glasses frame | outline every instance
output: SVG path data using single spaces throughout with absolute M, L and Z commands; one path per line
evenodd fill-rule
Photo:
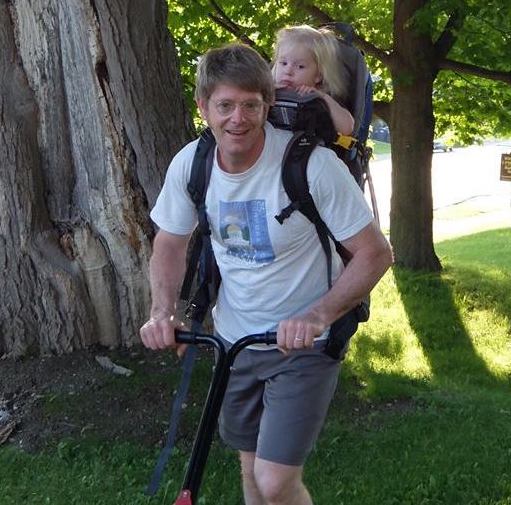
M 234 113 L 239 106 L 243 115 L 247 117 L 255 117 L 261 112 L 264 107 L 264 101 L 260 100 L 249 100 L 241 102 L 237 102 L 229 100 L 219 100 L 215 102 L 212 101 L 214 107 L 216 111 L 220 116 L 224 117 L 228 117 Z

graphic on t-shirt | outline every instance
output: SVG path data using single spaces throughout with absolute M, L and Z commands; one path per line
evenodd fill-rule
M 258 263 L 268 263 L 274 260 L 275 256 L 270 240 L 264 200 L 253 200 L 244 202 L 220 202 L 220 234 L 227 248 L 227 254 L 247 262 Z

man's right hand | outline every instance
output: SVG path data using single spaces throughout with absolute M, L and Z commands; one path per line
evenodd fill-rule
M 175 340 L 175 329 L 186 330 L 185 324 L 173 315 L 161 314 L 162 315 L 153 316 L 140 328 L 140 336 L 144 346 L 153 350 L 160 350 L 168 348 L 176 349 L 178 356 L 182 356 L 186 348 L 185 344 L 177 344 Z

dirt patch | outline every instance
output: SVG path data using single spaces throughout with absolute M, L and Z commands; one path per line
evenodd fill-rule
M 36 451 L 67 437 L 90 436 L 106 440 L 130 440 L 149 445 L 161 444 L 164 439 L 173 394 L 180 375 L 180 365 L 176 358 L 169 353 L 148 351 L 144 349 L 109 351 L 96 348 L 61 356 L 0 361 L 0 443 L 4 434 L 4 443 L 14 444 L 27 451 Z M 118 375 L 102 367 L 96 360 L 96 356 L 106 356 L 115 364 L 126 368 L 133 372 L 130 376 Z M 204 392 L 194 390 L 193 385 L 188 401 L 192 407 L 188 411 L 199 410 L 201 402 L 199 398 Z M 211 356 L 204 354 L 199 357 L 198 374 L 202 368 L 211 369 L 207 363 Z M 194 434 L 185 432 L 180 435 L 187 437 Z
M 149 351 L 141 347 L 130 350 L 109 350 L 94 348 L 64 356 L 29 358 L 16 361 L 0 359 L 0 444 L 12 444 L 30 453 L 55 444 L 67 438 L 92 437 L 101 441 L 130 441 L 150 447 L 163 446 L 165 439 L 173 396 L 181 375 L 181 365 L 173 353 Z M 405 414 L 418 407 L 412 400 L 406 399 L 374 403 L 361 400 L 353 390 L 357 389 L 356 384 L 342 385 L 337 389 L 332 408 L 339 415 L 363 429 L 366 425 L 373 428 L 383 411 Z M 179 443 L 189 447 L 193 440 L 197 423 L 210 380 L 213 361 L 211 352 L 201 349 L 193 374 L 192 384 L 183 411 L 178 433 Z M 134 372 L 129 376 L 118 375 L 102 367 L 97 360 L 98 356 L 107 357 L 113 363 Z

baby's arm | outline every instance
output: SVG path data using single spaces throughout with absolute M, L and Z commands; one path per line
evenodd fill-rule
M 335 100 L 329 95 L 323 92 L 316 90 L 316 91 L 326 103 L 329 109 L 331 118 L 335 128 L 338 133 L 344 135 L 351 135 L 354 127 L 354 120 L 350 112 L 344 108 Z
M 324 100 L 328 107 L 333 124 L 338 133 L 344 135 L 351 135 L 354 127 L 354 120 L 350 112 L 344 108 L 334 99 L 329 95 L 316 88 L 305 86 L 299 86 L 296 91 L 301 94 L 314 92 Z

